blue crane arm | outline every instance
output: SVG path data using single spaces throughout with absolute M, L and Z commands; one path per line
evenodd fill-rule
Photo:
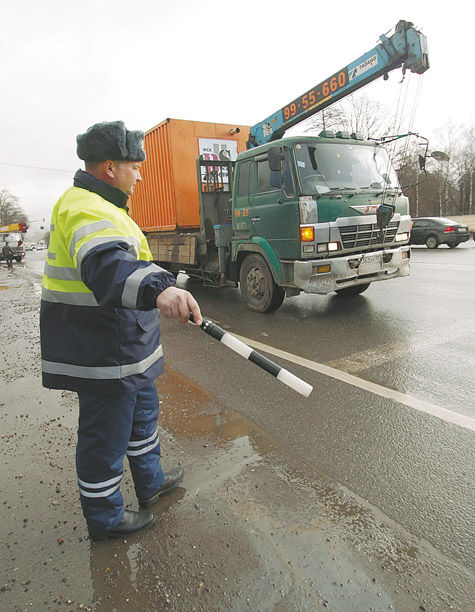
M 420 74 L 426 71 L 429 67 L 426 37 L 419 31 L 414 28 L 412 23 L 401 20 L 396 26 L 393 36 L 381 35 L 379 44 L 375 47 L 302 95 L 250 129 L 248 149 L 281 138 L 286 130 L 343 98 L 390 71 L 403 65 L 405 70 Z

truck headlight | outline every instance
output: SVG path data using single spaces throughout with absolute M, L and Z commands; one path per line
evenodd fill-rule
M 317 246 L 317 252 L 321 253 L 324 252 L 334 252 L 340 250 L 340 243 L 338 242 L 329 242 L 325 243 L 319 243 Z
M 404 233 L 400 233 L 396 234 L 395 239 L 396 242 L 408 241 L 409 237 L 407 232 L 402 232 Z

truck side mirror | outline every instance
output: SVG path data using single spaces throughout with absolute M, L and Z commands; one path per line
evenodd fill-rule
M 425 171 L 426 159 L 428 158 L 432 158 L 439 162 L 450 162 L 450 157 L 445 152 L 441 151 L 433 151 L 430 155 L 424 154 L 426 155 L 419 155 L 419 166 L 421 170 Z
M 283 150 L 279 147 L 270 147 L 268 150 L 268 162 L 270 170 L 273 171 L 280 172 L 282 168 L 283 154 Z
M 395 206 L 392 204 L 384 203 L 379 206 L 376 214 L 377 220 L 377 225 L 381 232 L 386 228 L 393 216 L 395 212 Z
M 431 157 L 440 162 L 448 162 L 450 159 L 449 154 L 448 156 L 445 152 L 439 151 L 433 151 L 430 156 Z

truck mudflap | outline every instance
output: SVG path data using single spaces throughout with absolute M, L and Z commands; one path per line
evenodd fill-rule
M 350 255 L 339 257 L 314 260 L 298 260 L 294 262 L 294 284 L 306 293 L 324 294 L 356 285 L 363 284 L 405 276 L 409 275 L 410 267 L 410 247 L 406 245 L 400 247 Z

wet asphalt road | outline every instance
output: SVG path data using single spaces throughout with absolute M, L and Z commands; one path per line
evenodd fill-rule
M 193 349 L 184 356 L 176 337 L 180 332 L 165 324 L 165 349 L 169 364 L 210 388 L 223 402 L 247 415 L 308 464 L 348 488 L 414 534 L 427 540 L 442 554 L 473 568 L 474 466 L 473 429 L 475 425 L 475 405 L 472 392 L 475 388 L 475 250 L 473 240 L 455 249 L 413 247 L 410 277 L 374 284 L 361 296 L 348 299 L 332 296 L 301 296 L 285 300 L 283 306 L 273 315 L 256 315 L 245 308 L 236 289 L 214 290 L 186 280 L 184 285 L 194 293 L 205 315 L 232 333 L 362 378 L 363 388 L 322 375 L 291 361 L 263 353 L 315 386 L 310 398 L 305 400 L 261 371 L 210 340 L 199 338 L 200 346 L 206 345 L 206 359 L 197 359 Z M 439 418 L 412 408 L 413 399 L 421 400 L 437 413 L 438 408 L 462 415 L 462 427 L 446 421 L 444 410 Z M 407 403 L 396 402 L 364 389 L 365 380 L 409 396 Z M 186 331 L 187 347 L 192 345 L 198 330 Z
M 236 290 L 206 288 L 180 275 L 178 283 L 190 289 L 199 301 L 204 315 L 231 332 L 265 345 L 260 351 L 315 386 L 313 394 L 306 400 L 194 327 L 161 320 L 167 371 L 158 384 L 161 400 L 160 424 L 167 462 L 179 457 L 187 472 L 183 487 L 156 509 L 160 525 L 146 535 L 124 543 L 90 544 L 78 508 L 74 474 L 75 394 L 42 391 L 38 379 L 36 325 L 38 282 L 21 276 L 21 269 L 2 279 L 2 298 L 15 291 L 37 292 L 27 307 L 17 303 L 2 338 L 14 352 L 3 351 L 8 363 L 3 379 L 8 398 L 2 402 L 2 454 L 8 467 L 0 488 L 10 524 L 2 534 L 7 566 L 1 596 L 15 609 L 56 609 L 60 603 L 72 609 L 123 610 L 356 610 L 471 610 L 474 605 L 473 503 L 473 435 L 474 341 L 475 246 L 472 242 L 455 250 L 414 248 L 411 277 L 373 285 L 364 295 L 348 300 L 327 296 L 301 296 L 285 301 L 280 310 L 269 316 L 248 312 Z M 43 253 L 27 253 L 26 270 L 42 270 Z M 129 478 L 124 480 L 126 503 L 135 508 Z M 24 342 L 15 329 L 26 321 L 31 332 Z M 14 355 L 31 353 L 31 366 Z M 460 425 L 452 422 L 449 414 L 461 415 Z M 275 348 L 287 352 L 286 358 L 275 354 Z

